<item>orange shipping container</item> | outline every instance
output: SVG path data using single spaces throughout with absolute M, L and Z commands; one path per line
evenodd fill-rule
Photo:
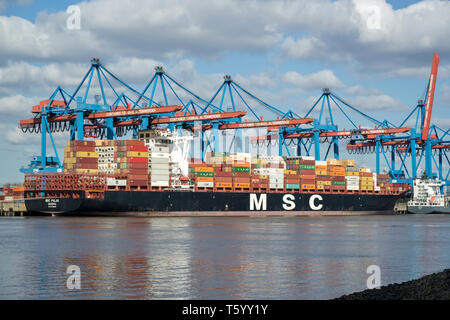
M 232 186 L 232 182 L 216 182 L 216 187 L 229 188 L 233 187 Z
M 250 183 L 234 183 L 234 187 L 237 188 L 248 188 L 250 187 Z
M 212 167 L 204 166 L 200 166 L 202 167 L 195 167 L 195 172 L 214 172 L 214 168 Z
M 196 177 L 196 181 L 199 182 L 212 182 L 214 181 L 214 177 Z

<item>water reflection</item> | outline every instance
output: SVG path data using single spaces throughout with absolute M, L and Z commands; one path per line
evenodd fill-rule
M 375 263 L 381 267 L 382 283 L 403 282 L 450 266 L 450 216 L 379 216 L 375 217 L 335 217 L 199 218 L 0 218 L 0 298 L 5 299 L 204 299 L 326 299 L 366 288 L 366 268 Z M 81 269 L 81 290 L 70 291 L 66 287 L 68 265 L 78 265 Z

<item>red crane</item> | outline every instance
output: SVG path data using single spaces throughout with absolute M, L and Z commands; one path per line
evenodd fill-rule
M 424 141 L 428 140 L 429 131 L 430 127 L 431 116 L 433 104 L 435 90 L 436 80 L 438 70 L 439 60 L 439 55 L 434 53 L 430 77 L 428 85 L 427 99 L 426 103 L 422 133 L 422 140 Z

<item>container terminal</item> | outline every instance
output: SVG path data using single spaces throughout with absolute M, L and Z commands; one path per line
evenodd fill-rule
M 41 134 L 41 154 L 33 157 L 29 166 L 21 169 L 24 174 L 23 196 L 27 211 L 60 215 L 72 214 L 127 215 L 235 215 L 372 214 L 402 212 L 401 205 L 410 194 L 421 164 L 425 167 L 425 178 L 442 181 L 442 191 L 449 183 L 449 172 L 444 172 L 450 163 L 447 153 L 450 148 L 449 131 L 430 123 L 439 61 L 435 53 L 425 95 L 399 125 L 371 117 L 326 88 L 306 114 L 301 116 L 292 110 L 285 111 L 262 100 L 228 76 L 209 100 L 201 98 L 171 76 L 161 67 L 156 67 L 154 75 L 142 91 L 136 90 L 107 68 L 96 58 L 92 59 L 90 68 L 71 95 L 59 85 L 49 98 L 32 107 L 33 118 L 20 121 L 19 126 L 24 132 Z M 259 146 L 278 145 L 278 155 L 274 156 L 264 152 L 242 152 L 243 135 L 251 128 L 264 128 L 265 135 L 250 137 L 251 142 Z M 347 140 L 346 150 L 350 154 L 375 154 L 375 170 L 357 166 L 354 160 L 340 160 L 339 140 Z M 53 136 L 54 132 L 69 132 L 69 138 L 61 158 L 58 153 Z M 234 151 L 220 149 L 220 134 L 232 131 Z M 352 129 L 342 129 L 335 123 L 332 110 L 336 110 L 347 119 Z M 376 125 L 372 128 L 359 126 L 352 119 L 354 113 Z M 95 96 L 95 103 L 88 103 L 89 90 L 95 81 L 102 94 Z M 275 117 L 264 120 L 262 115 L 256 113 L 255 103 Z M 193 157 L 192 142 L 195 137 L 201 141 L 198 157 Z M 154 95 L 159 83 L 164 100 L 157 102 Z M 169 104 L 167 96 L 172 93 L 178 104 Z M 47 155 L 48 138 L 55 155 Z M 381 173 L 382 161 L 390 168 L 388 172 Z M 225 106 L 224 99 L 227 94 L 231 106 Z M 405 123 L 413 123 L 415 118 L 416 127 L 406 127 Z

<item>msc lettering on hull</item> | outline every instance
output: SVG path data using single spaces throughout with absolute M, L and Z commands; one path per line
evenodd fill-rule
M 257 194 L 251 193 L 249 198 L 250 202 L 250 211 L 263 211 L 267 210 L 267 194 Z M 281 207 L 282 205 L 283 210 L 290 211 L 296 209 L 296 201 L 295 195 L 291 194 L 284 194 L 282 200 Z M 323 205 L 321 202 L 323 199 L 321 195 L 314 194 L 310 196 L 308 203 L 311 210 L 317 211 L 322 209 Z

